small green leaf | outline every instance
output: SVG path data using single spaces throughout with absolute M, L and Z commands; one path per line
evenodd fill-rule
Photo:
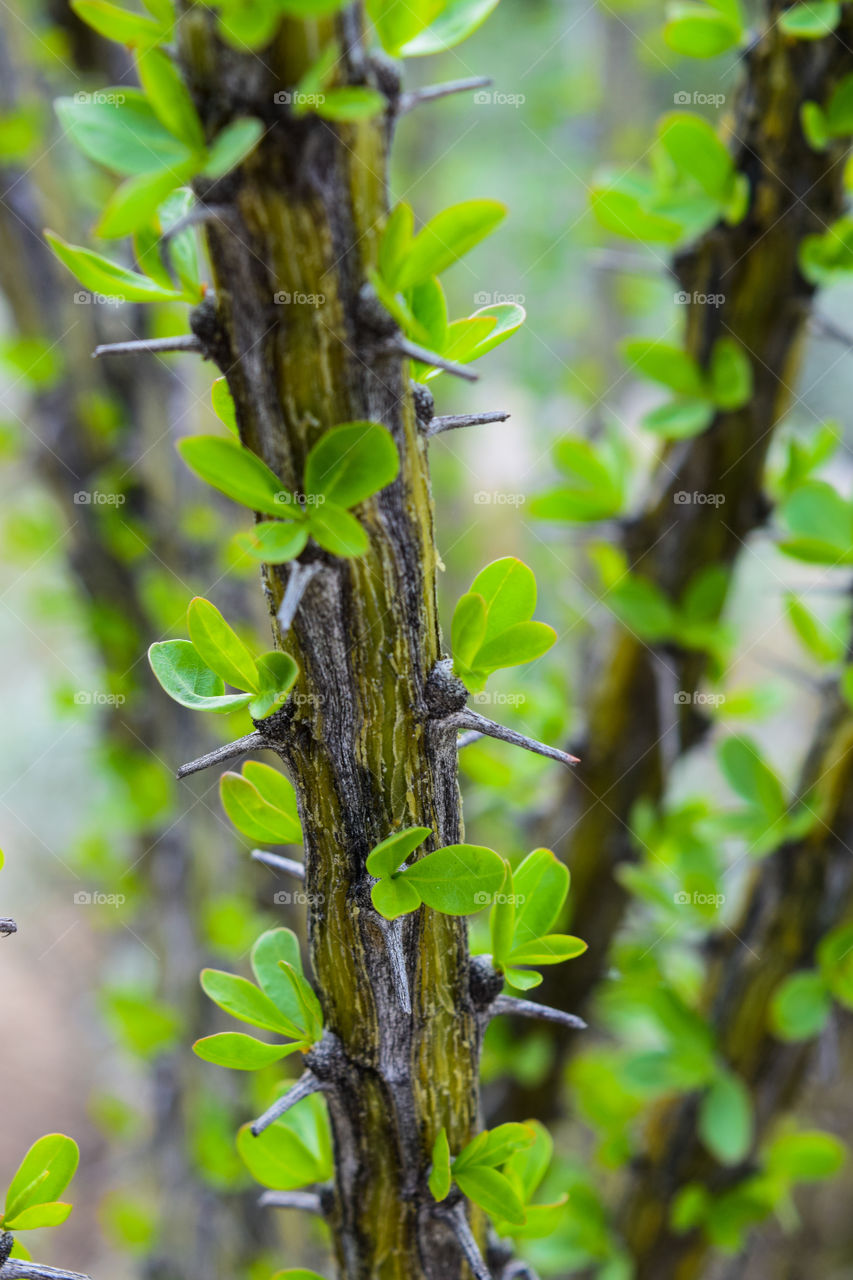
M 292 656 L 281 651 L 270 651 L 257 658 L 257 665 L 260 682 L 260 691 L 248 705 L 249 713 L 255 721 L 264 719 L 283 707 L 299 674 L 299 668 Z
M 236 441 L 216 436 L 200 435 L 183 439 L 178 444 L 178 450 L 186 463 L 200 478 L 238 503 L 265 514 L 294 516 L 299 509 L 292 504 L 291 495 L 284 490 L 280 481 L 259 457 Z
M 437 1136 L 432 1151 L 432 1167 L 429 1177 L 428 1183 L 430 1191 L 434 1199 L 439 1202 L 445 1199 L 449 1193 L 451 1186 L 451 1176 L 450 1153 L 446 1129 L 442 1127 Z
M 492 850 L 484 847 L 464 844 L 457 844 L 444 847 L 428 855 L 406 868 L 392 883 L 402 881 L 415 890 L 423 902 L 433 909 L 449 915 L 465 915 L 474 913 L 490 902 L 502 883 L 504 872 L 503 860 Z
M 215 378 L 211 388 L 211 401 L 213 409 L 218 418 L 234 437 L 239 441 L 239 430 L 236 418 L 236 407 L 225 376 Z
M 298 1049 L 298 1045 L 267 1044 L 243 1033 L 220 1033 L 201 1038 L 193 1044 L 193 1052 L 204 1061 L 230 1069 L 251 1071 L 261 1069 L 282 1059 Z
M 473 34 L 497 6 L 499 0 L 448 0 L 441 7 L 438 14 L 427 27 L 406 42 L 397 52 L 403 57 L 426 56 L 453 48 Z
M 742 33 L 740 26 L 723 13 L 707 4 L 684 1 L 667 6 L 667 22 L 664 29 L 664 40 L 676 52 L 686 56 L 706 58 L 716 56 L 734 47 L 740 42 Z
M 334 555 L 347 558 L 361 556 L 367 552 L 369 545 L 367 534 L 357 519 L 343 507 L 328 501 L 313 509 L 309 513 L 308 527 L 310 534 L 320 547 Z
M 454 1168 L 453 1173 L 454 1180 L 465 1195 L 492 1216 L 503 1219 L 514 1225 L 522 1225 L 525 1221 L 525 1210 L 522 1202 L 509 1179 L 495 1169 L 474 1165 L 458 1175 Z
M 290 984 L 295 999 L 298 1003 L 300 1011 L 299 1025 L 306 1043 L 313 1044 L 319 1040 L 323 1031 L 323 1020 L 322 1011 L 318 998 L 309 984 L 302 974 L 300 969 L 282 959 L 278 966 L 284 980 Z
M 298 1040 L 301 1034 L 299 1026 L 284 1016 L 273 1002 L 254 984 L 243 977 L 211 968 L 204 968 L 201 973 L 201 985 L 203 990 L 216 1005 L 235 1018 L 265 1030 L 284 1035 Z
M 820 1181 L 832 1177 L 845 1164 L 846 1152 L 844 1145 L 833 1135 L 819 1131 L 805 1131 L 781 1135 L 771 1142 L 764 1154 L 767 1172 L 771 1175 L 788 1179 L 792 1182 Z
M 421 845 L 432 832 L 431 828 L 417 826 L 402 829 L 390 835 L 372 849 L 366 860 L 366 869 L 370 875 L 381 879 L 393 875 L 412 852 Z
M 364 86 L 347 86 L 326 90 L 315 107 L 316 114 L 326 119 L 338 122 L 357 122 L 375 117 L 388 108 L 387 100 L 380 91 Z
M 711 392 L 715 403 L 719 408 L 728 411 L 738 409 L 748 402 L 752 394 L 753 384 L 752 365 L 743 347 L 732 338 L 725 336 L 717 339 L 712 349 L 709 372 Z
M 510 957 L 512 965 L 526 965 L 557 964 L 576 957 L 587 950 L 587 943 L 581 939 L 570 935 L 548 934 L 514 948 Z
M 150 175 L 154 171 L 179 167 L 192 159 L 192 152 L 165 127 L 146 98 L 138 89 L 122 86 L 103 90 L 82 100 L 66 97 L 57 99 L 54 105 L 60 123 L 76 145 L 86 156 L 114 172 L 126 176 Z
M 513 873 L 513 892 L 518 898 L 514 936 L 515 945 L 521 945 L 545 935 L 553 928 L 567 898 L 570 880 L 568 869 L 550 849 L 538 848 L 529 854 Z
M 51 1133 L 40 1138 L 29 1148 L 13 1177 L 6 1194 L 4 1216 L 7 1223 L 15 1219 L 24 1211 L 34 1206 L 52 1202 L 64 1191 L 74 1175 L 79 1161 L 79 1149 L 72 1139 L 61 1133 Z
M 465 667 L 471 667 L 481 646 L 485 636 L 487 616 L 485 600 L 479 593 L 469 592 L 459 598 L 452 618 L 451 636 L 454 659 Z
M 710 198 L 725 205 L 732 197 L 735 172 L 732 156 L 711 124 L 701 117 L 689 112 L 672 112 L 664 116 L 658 127 L 658 135 L 663 146 L 679 170 L 690 175 Z M 695 394 L 690 389 L 682 394 Z
M 96 229 L 98 235 L 104 238 L 118 238 L 134 233 L 148 224 L 161 204 L 174 189 L 191 176 L 191 164 L 187 163 L 182 169 L 162 171 L 130 178 L 118 187 L 105 206 Z
M 591 206 L 594 216 L 603 228 L 628 239 L 673 245 L 682 237 L 682 225 L 673 218 L 647 209 L 640 197 L 628 191 L 621 190 L 615 183 L 607 186 L 594 187 L 591 194 Z
M 165 288 L 150 278 L 116 264 L 101 255 L 66 242 L 52 232 L 46 231 L 45 237 L 57 258 L 62 262 L 84 287 L 91 291 L 120 301 L 141 302 L 178 300 L 181 296 L 179 291 Z
M 841 7 L 837 0 L 809 0 L 809 2 L 796 4 L 782 12 L 778 20 L 778 26 L 784 33 L 799 39 L 815 40 L 823 38 L 836 29 L 841 17 Z
M 472 200 L 449 207 L 430 220 L 414 238 L 399 271 L 397 283 L 399 287 L 406 288 L 441 273 L 484 239 L 506 216 L 506 206 L 491 200 Z
M 252 948 L 251 957 L 252 970 L 260 988 L 294 1027 L 300 1026 L 303 1015 L 302 1006 L 293 983 L 281 967 L 282 962 L 301 975 L 302 967 L 299 943 L 295 934 L 290 929 L 281 928 L 266 931 L 259 937 Z
M 310 1135 L 297 1129 L 297 1113 L 314 1099 L 305 1099 L 279 1120 L 275 1122 L 256 1137 L 252 1135 L 250 1125 L 244 1125 L 238 1132 L 237 1149 L 252 1176 L 263 1186 L 276 1190 L 289 1190 L 308 1185 L 325 1182 L 331 1174 L 330 1161 L 325 1151 L 312 1148 Z
M 702 1100 L 699 1113 L 698 1130 L 703 1143 L 713 1156 L 725 1165 L 735 1165 L 745 1159 L 751 1147 L 753 1134 L 753 1112 L 751 1095 L 740 1077 L 728 1071 L 721 1071 L 715 1078 Z
M 371 897 L 375 910 L 386 919 L 392 920 L 416 910 L 421 906 L 420 894 L 400 876 L 380 880 L 371 888 Z
M 509 862 L 505 861 L 505 872 L 500 891 L 496 897 L 490 915 L 490 936 L 493 964 L 499 970 L 506 967 L 512 947 L 516 921 L 516 898 L 512 870 Z
M 295 824 L 299 823 L 298 809 L 295 790 L 288 778 L 276 768 L 259 761 L 247 761 L 242 768 L 243 775 L 256 787 L 264 800 L 289 816 Z M 288 655 L 275 655 L 285 657 Z
M 557 638 L 556 631 L 549 625 L 535 621 L 517 623 L 481 646 L 476 659 L 477 666 L 489 671 L 531 662 L 546 653 L 554 644 Z
M 162 24 L 142 15 L 123 9 L 104 0 L 71 0 L 71 8 L 82 21 L 90 26 L 100 35 L 115 42 L 139 48 L 145 48 L 155 45 L 168 37 L 169 29 Z
M 812 1038 L 821 1032 L 829 1017 L 832 1005 L 832 999 L 823 975 L 815 969 L 792 974 L 780 984 L 773 996 L 770 1007 L 769 1020 L 770 1027 L 779 1039 L 790 1042 Z
M 703 396 L 707 393 L 703 375 L 698 364 L 690 354 L 678 347 L 653 339 L 634 338 L 626 341 L 622 346 L 626 357 L 642 375 L 666 386 L 681 396 Z
M 528 566 L 516 557 L 505 557 L 492 562 L 477 574 L 469 590 L 482 596 L 487 610 L 487 625 L 484 639 L 490 640 L 498 636 L 515 624 L 528 621 L 532 617 L 536 607 L 537 593 L 535 576 Z
M 259 119 L 245 117 L 232 122 L 218 134 L 209 148 L 207 160 L 201 172 L 204 177 L 211 179 L 217 179 L 222 177 L 244 161 L 258 144 L 264 132 L 264 125 Z
M 516 1153 L 530 1148 L 535 1141 L 535 1132 L 531 1127 L 525 1124 L 511 1122 L 500 1125 L 479 1135 L 464 1149 L 453 1163 L 453 1176 L 475 1165 L 487 1167 L 497 1167 L 503 1165 Z
M 55 1201 L 51 1202 L 40 1203 L 4 1219 L 4 1227 L 11 1231 L 18 1231 L 29 1230 L 59 1225 L 67 1219 L 72 1210 L 71 1204 Z
M 260 678 L 255 661 L 249 651 L 216 607 L 209 601 L 201 597 L 195 597 L 190 603 L 187 614 L 188 627 L 191 641 L 203 661 L 226 682 L 243 691 L 259 692 Z
M 259 563 L 280 564 L 291 560 L 300 555 L 308 541 L 309 533 L 307 524 L 278 521 L 258 522 L 250 531 L 242 532 L 235 535 L 234 544 L 242 552 Z
M 714 419 L 714 406 L 706 400 L 692 399 L 685 399 L 671 402 L 645 415 L 641 422 L 645 428 L 667 439 L 682 439 L 691 438 L 705 431 Z
M 218 713 L 225 713 L 246 706 L 251 698 L 251 694 L 225 694 L 223 680 L 205 664 L 190 641 L 176 640 L 153 643 L 149 649 L 148 656 L 152 670 L 164 690 L 176 701 L 186 707 Z
M 241 774 L 228 771 L 220 777 L 220 798 L 228 816 L 237 828 L 253 840 L 278 844 L 300 843 L 302 838 L 300 826 L 290 814 L 269 803 L 254 784 Z
M 198 151 L 205 147 L 205 139 L 202 124 L 188 91 L 173 63 L 161 49 L 149 49 L 137 58 L 137 68 L 142 86 L 147 98 L 159 119 L 169 132 L 192 149 Z
M 349 510 L 392 482 L 399 472 L 399 457 L 396 445 L 387 429 L 376 422 L 360 421 L 340 425 L 325 433 L 309 452 L 305 465 L 304 486 L 307 494 L 323 497 L 327 501 Z
M 413 237 L 414 225 L 414 214 L 410 205 L 402 202 L 392 210 L 384 229 L 379 247 L 379 268 L 382 279 L 392 288 L 396 286 L 400 267 L 408 251 Z

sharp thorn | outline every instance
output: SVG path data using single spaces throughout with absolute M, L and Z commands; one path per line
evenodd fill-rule
M 306 590 L 312 580 L 320 573 L 322 565 L 316 561 L 305 563 L 293 560 L 290 567 L 286 586 L 277 615 L 277 619 L 282 640 L 292 625 Z
M 510 417 L 510 413 L 499 411 L 478 414 L 450 415 L 434 417 L 422 432 L 427 440 L 446 431 L 473 426 L 505 421 Z
M 325 1216 L 320 1195 L 315 1192 L 295 1190 L 291 1191 L 270 1191 L 263 1192 L 258 1201 L 259 1206 L 263 1208 L 282 1208 L 303 1210 L 321 1216 Z
M 498 995 L 489 1009 L 489 1017 L 504 1015 L 532 1018 L 559 1024 L 572 1029 L 581 1030 L 586 1029 L 587 1023 L 576 1015 L 533 1001 L 506 995 Z
M 485 735 L 504 741 L 545 757 L 556 760 L 566 765 L 573 765 L 579 763 L 579 758 L 558 749 L 549 746 L 490 720 L 469 708 L 453 714 L 447 718 L 447 723 L 453 725 L 462 730 L 477 731 Z
M 251 851 L 251 858 L 255 861 L 284 872 L 303 882 L 305 876 L 305 870 L 303 865 L 297 861 L 278 854 L 256 849 Z
M 182 335 L 177 337 L 158 339 L 146 339 L 97 345 L 93 353 L 93 358 L 148 353 L 186 352 L 201 353 L 203 349 L 199 340 L 193 335 Z
M 181 779 L 211 766 L 228 761 L 251 751 L 264 747 L 264 737 L 256 731 L 242 738 L 218 748 L 195 760 L 181 766 L 177 773 L 177 778 Z
M 483 76 L 460 79 L 425 87 L 402 94 L 399 99 L 396 110 L 398 116 L 406 114 L 417 106 L 442 99 L 456 94 L 488 87 L 492 84 L 492 78 Z
M 310 1070 L 306 1070 L 303 1074 L 289 1090 L 275 1101 L 251 1126 L 251 1134 L 256 1137 L 259 1135 L 293 1106 L 308 1096 L 323 1089 L 323 1084 Z
M 471 370 L 469 366 L 457 363 L 446 359 L 437 353 L 421 346 L 400 335 L 394 338 L 389 344 L 389 349 L 425 364 L 436 367 L 470 382 L 478 381 L 478 375 Z

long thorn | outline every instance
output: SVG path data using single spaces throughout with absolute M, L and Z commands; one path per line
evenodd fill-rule
M 439 1205 L 436 1209 L 436 1216 L 445 1221 L 455 1237 L 474 1277 L 478 1280 L 492 1280 L 491 1273 L 485 1262 L 469 1225 L 463 1202 L 459 1201 L 450 1207 Z
M 181 766 L 176 776 L 180 779 L 214 765 L 225 762 L 246 753 L 263 747 L 264 739 L 260 733 L 256 731 L 237 740 L 218 748 L 195 760 Z
M 321 570 L 322 566 L 319 562 L 303 563 L 299 561 L 293 561 L 290 568 L 287 583 L 277 616 L 281 635 L 285 635 L 291 627 L 308 585 Z
M 201 353 L 203 349 L 198 338 L 191 334 L 168 338 L 136 340 L 98 345 L 93 352 L 93 358 L 146 353 L 181 352 Z
M 377 913 L 376 919 L 384 938 L 395 990 L 400 1007 L 404 1013 L 411 1014 L 412 1008 L 405 956 L 402 944 L 402 919 L 388 921 Z
M 426 439 L 431 438 L 446 431 L 473 426 L 505 421 L 511 416 L 508 412 L 494 411 L 477 414 L 449 415 L 434 417 L 428 424 L 423 433 Z
M 310 1070 L 306 1070 L 303 1074 L 289 1090 L 275 1101 L 251 1126 L 251 1134 L 256 1137 L 283 1115 L 294 1105 L 308 1096 L 323 1089 L 323 1084 Z
M 251 858 L 255 861 L 284 872 L 300 880 L 305 880 L 305 868 L 300 862 L 277 854 L 258 849 L 251 851 Z
M 436 367 L 470 382 L 478 381 L 478 375 L 467 366 L 448 360 L 436 353 L 400 335 L 394 338 L 389 344 L 389 349 L 416 360 L 427 365 Z
M 16 1258 L 9 1258 L 0 1268 L 0 1280 L 89 1280 L 89 1277 L 82 1273 L 71 1271 Z
M 402 94 L 397 105 L 397 115 L 403 115 L 420 105 L 442 99 L 449 96 L 464 92 L 488 87 L 493 82 L 490 77 L 481 76 L 461 79 L 428 86 Z
M 293 1190 L 295 1191 L 266 1191 L 260 1197 L 258 1203 L 261 1208 L 283 1208 L 303 1210 L 323 1217 L 322 1201 L 320 1195 L 315 1192 Z
M 490 1017 L 506 1015 L 533 1018 L 562 1025 L 577 1030 L 586 1029 L 587 1025 L 584 1020 L 573 1014 L 529 1000 L 505 995 L 498 995 L 488 1010 Z
M 567 765 L 579 764 L 579 758 L 530 738 L 511 729 L 492 721 L 468 708 L 450 715 L 445 722 L 462 730 L 476 730 L 483 734 L 512 744 Z

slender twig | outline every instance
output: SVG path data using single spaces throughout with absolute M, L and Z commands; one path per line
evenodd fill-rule
M 493 1279 L 470 1228 L 463 1202 L 459 1201 L 450 1206 L 442 1205 L 436 1206 L 435 1215 L 446 1223 L 458 1242 L 461 1251 L 476 1280 L 493 1280 Z
M 446 82 L 421 88 L 402 94 L 398 102 L 396 110 L 398 115 L 403 115 L 420 105 L 442 99 L 455 94 L 486 88 L 492 84 L 492 78 L 483 76 L 478 76 Z
M 579 758 L 530 738 L 511 729 L 492 721 L 469 708 L 466 708 L 446 718 L 445 723 L 456 727 L 461 730 L 471 730 L 512 744 L 535 753 L 568 765 L 579 763 Z
M 318 562 L 303 563 L 295 560 L 290 567 L 287 583 L 277 616 L 282 637 L 288 632 L 293 622 L 306 590 L 311 581 L 321 571 L 322 565 Z
M 17 932 L 17 926 L 15 921 L 10 918 L 0 918 L 0 935 L 4 936 L 8 936 Z
M 392 974 L 392 978 L 399 1005 L 404 1013 L 411 1014 L 412 1008 L 406 963 L 402 942 L 402 919 L 389 921 L 377 913 L 376 919 L 384 938 Z
M 576 1015 L 529 1000 L 505 995 L 498 995 L 489 1008 L 489 1016 L 507 1015 L 531 1018 L 559 1024 L 577 1030 L 586 1029 L 587 1024 Z
M 181 766 L 176 775 L 178 780 L 209 767 L 232 759 L 246 753 L 264 746 L 264 737 L 256 731 L 242 738 L 220 747 L 195 760 Z
M 258 1203 L 261 1208 L 282 1208 L 303 1210 L 324 1217 L 321 1196 L 315 1192 L 294 1190 L 295 1191 L 266 1191 L 260 1197 Z
M 251 1126 L 251 1132 L 253 1136 L 258 1136 L 281 1116 L 285 1114 L 291 1107 L 308 1096 L 323 1089 L 324 1085 L 310 1070 L 306 1070 L 303 1074 L 289 1090 L 275 1101 Z
M 135 340 L 98 345 L 93 352 L 93 358 L 146 353 L 185 352 L 201 353 L 203 349 L 199 339 L 191 334 L 167 338 Z
M 478 381 L 478 375 L 467 366 L 451 361 L 432 351 L 413 342 L 401 335 L 396 335 L 389 344 L 390 349 L 427 365 L 436 367 L 471 382 Z
M 305 880 L 305 869 L 302 863 L 284 856 L 258 849 L 251 851 L 251 858 L 255 861 L 284 872 L 300 880 Z
M 16 1258 L 9 1258 L 0 1268 L 0 1280 L 89 1280 L 89 1277 L 82 1273 L 71 1271 Z
M 449 415 L 433 417 L 423 431 L 424 436 L 428 439 L 447 431 L 467 427 L 505 421 L 511 416 L 508 412 L 498 411 L 476 414 Z
M 163 232 L 161 242 L 167 245 L 180 233 L 194 226 L 215 220 L 224 221 L 230 211 L 227 206 L 223 205 L 218 206 L 196 205 Z
M 471 731 L 461 734 L 457 740 L 457 749 L 460 750 L 471 745 L 475 742 L 482 739 L 484 735 L 479 729 L 475 731 Z

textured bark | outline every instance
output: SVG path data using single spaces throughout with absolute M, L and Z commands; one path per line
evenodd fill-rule
M 766 30 L 744 57 L 743 79 L 725 127 L 737 170 L 748 177 L 752 193 L 747 217 L 734 228 L 720 222 L 675 261 L 673 287 L 689 294 L 686 349 L 704 365 L 717 337 L 733 335 L 751 357 L 755 394 L 742 410 L 718 414 L 708 430 L 694 439 L 666 446 L 652 479 L 647 504 L 624 528 L 623 543 L 632 567 L 676 599 L 690 577 L 711 565 L 732 566 L 748 538 L 770 514 L 761 483 L 772 432 L 789 405 L 813 290 L 797 266 L 798 247 L 806 235 L 823 232 L 842 211 L 845 144 L 817 154 L 807 146 L 799 124 L 800 107 L 807 99 L 825 103 L 839 78 L 853 70 L 848 27 L 822 41 L 791 41 L 778 29 L 776 3 L 768 6 Z M 668 645 L 650 646 L 619 625 L 597 642 L 584 683 L 583 735 L 573 746 L 584 766 L 539 833 L 572 867 L 572 917 L 590 949 L 564 972 L 547 972 L 541 998 L 580 1013 L 605 969 L 611 941 L 623 918 L 628 895 L 613 873 L 617 866 L 637 856 L 628 823 L 638 799 L 661 800 L 675 759 L 700 741 L 709 724 L 692 703 L 676 704 L 676 692 L 697 690 L 707 670 L 707 657 Z M 557 1049 L 553 1069 L 535 1090 L 514 1088 L 506 1112 L 552 1115 L 560 1108 L 558 1082 L 562 1061 L 572 1042 L 565 1032 L 555 1031 Z M 674 500 L 678 492 L 722 495 L 720 506 Z M 720 308 L 695 302 L 696 296 L 725 295 Z
M 469 1140 L 477 1122 L 477 1077 L 481 1027 L 471 983 L 465 922 L 424 909 L 388 930 L 371 906 L 365 860 L 370 848 L 397 827 L 420 824 L 434 828 L 430 848 L 457 841 L 462 833 L 456 774 L 456 730 L 447 718 L 464 704 L 465 691 L 442 665 L 435 590 L 436 556 L 425 441 L 418 428 L 405 362 L 388 348 L 394 327 L 372 305 L 363 285 L 386 214 L 386 165 L 391 117 L 353 125 L 332 125 L 313 115 L 296 120 L 274 103 L 274 93 L 293 85 L 336 30 L 342 46 L 341 80 L 380 86 L 393 100 L 398 88 L 385 69 L 369 64 L 360 45 L 358 5 L 336 20 L 285 24 L 262 58 L 247 57 L 217 42 L 208 15 L 190 9 L 182 22 L 182 56 L 190 85 L 209 131 L 246 111 L 265 119 L 268 133 L 235 177 L 199 194 L 228 211 L 206 229 L 217 299 L 195 312 L 193 329 L 229 380 L 242 440 L 298 492 L 307 450 L 326 430 L 343 421 L 367 419 L 384 423 L 396 440 L 401 460 L 400 478 L 358 510 L 371 544 L 365 557 L 347 562 L 310 548 L 299 560 L 316 566 L 286 637 L 275 620 L 293 566 L 269 569 L 265 581 L 276 638 L 301 664 L 296 698 L 256 728 L 281 759 L 295 784 L 304 833 L 310 952 L 328 1031 L 308 1065 L 324 1081 L 334 1139 L 336 1175 L 332 1233 L 341 1275 L 348 1280 L 451 1280 L 462 1273 L 458 1245 L 446 1223 L 432 1211 L 426 1180 L 432 1142 L 445 1125 L 453 1151 Z M 401 948 L 413 1010 L 399 996 L 399 969 L 388 946 Z M 323 305 L 275 305 L 275 294 L 323 296 Z

